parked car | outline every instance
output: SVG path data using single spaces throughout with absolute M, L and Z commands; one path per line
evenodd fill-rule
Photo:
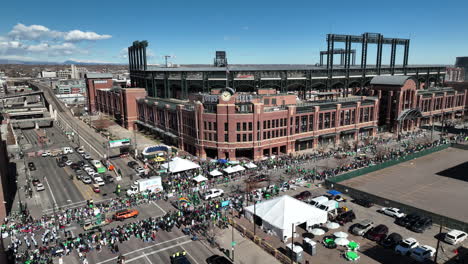
M 92 187 L 93 192 L 98 193 L 100 193 L 100 189 L 98 184 L 93 184 Z
M 83 158 L 87 160 L 91 160 L 92 158 L 90 154 L 85 153 L 83 156 Z
M 412 225 L 408 227 L 410 228 L 409 229 L 413 231 L 418 233 L 422 233 L 426 230 L 432 227 L 432 219 L 428 217 L 422 217 Z
M 40 155 L 43 157 L 47 157 L 51 156 L 51 152 L 48 150 L 49 151 L 45 151 Z
M 363 235 L 369 230 L 373 227 L 374 224 L 373 221 L 367 219 L 365 220 L 364 220 L 355 225 L 351 232 L 356 235 L 362 236 Z
M 91 184 L 92 182 L 91 178 L 88 176 L 83 176 L 81 179 L 83 183 L 87 184 Z
M 411 251 L 410 257 L 418 262 L 424 262 L 427 260 L 431 259 L 434 255 L 436 250 L 435 249 L 435 248 L 425 245 L 424 245 L 416 248 Z
M 218 255 L 214 255 L 206 259 L 206 263 L 209 264 L 232 264 L 232 262 L 230 260 L 223 256 Z
M 402 255 L 409 255 L 413 249 L 419 246 L 419 244 L 417 240 L 413 238 L 408 238 L 401 241 L 400 242 L 395 248 L 395 252 Z
M 81 154 L 86 152 L 85 151 L 84 149 L 80 147 L 80 148 L 77 149 L 77 153 Z
M 81 160 L 81 161 L 78 162 L 78 165 L 81 167 L 85 166 L 87 164 L 85 162 Z
M 365 237 L 373 241 L 379 242 L 386 238 L 387 235 L 389 231 L 387 226 L 381 224 L 369 230 L 365 235 Z
M 224 191 L 221 189 L 210 189 L 204 193 L 203 196 L 202 196 L 204 200 L 209 200 L 217 197 L 222 196 L 224 195 Z
M 68 156 L 64 155 L 61 157 L 60 156 L 60 160 L 63 162 L 69 161 L 68 160 Z
M 94 181 L 97 185 L 101 186 L 105 185 L 105 184 L 101 177 L 97 176 L 94 177 Z
M 139 164 L 135 161 L 130 161 L 127 163 L 128 167 L 129 167 L 133 169 L 136 165 L 137 165 Z
M 113 219 L 115 220 L 119 220 L 121 221 L 132 217 L 135 218 L 138 216 L 139 212 L 138 210 L 134 209 L 124 209 L 119 211 L 118 211 L 113 215 Z
M 406 227 L 413 225 L 414 223 L 418 221 L 421 216 L 417 214 L 413 213 L 406 215 L 405 217 L 399 218 L 396 219 L 395 224 Z
M 73 161 L 69 160 L 68 160 L 64 163 L 68 166 L 71 166 L 73 163 Z
M 337 216 L 335 220 L 337 222 L 341 225 L 343 225 L 347 223 L 352 222 L 356 219 L 355 213 L 351 210 L 346 212 L 345 212 Z
M 387 207 L 383 207 L 378 211 L 384 214 L 392 217 L 399 218 L 404 217 L 405 215 L 401 210 L 397 208 Z
M 39 179 L 35 178 L 32 180 L 33 186 L 35 186 L 39 183 L 40 183 Z
M 294 198 L 299 199 L 297 200 L 302 200 L 302 201 L 306 200 L 312 196 L 312 194 L 308 191 L 304 191 L 294 196 Z
M 110 183 L 114 182 L 114 178 L 110 175 L 106 174 L 107 175 L 103 175 L 103 178 L 106 183 Z
M 364 207 L 369 208 L 373 206 L 375 204 L 370 201 L 371 200 L 365 199 L 355 199 L 351 202 L 353 202 Z
M 35 171 L 36 169 L 35 164 L 33 162 L 29 162 L 28 165 L 29 170 L 31 171 Z
M 42 183 L 38 183 L 36 186 L 36 190 L 39 192 L 40 191 L 44 191 L 45 189 L 44 185 Z
M 61 161 L 57 162 L 58 167 L 65 167 L 65 163 Z
M 142 167 L 138 167 L 134 170 L 139 174 L 144 174 L 145 173 L 145 169 Z
M 79 169 L 79 165 L 77 163 L 73 163 L 69 165 L 72 170 L 73 168 L 76 172 L 77 169 Z
M 463 242 L 467 237 L 468 236 L 465 232 L 453 229 L 453 230 L 450 231 L 445 235 L 444 240 L 446 242 L 453 245 Z
M 401 235 L 397 233 L 391 233 L 391 234 L 387 236 L 384 240 L 381 241 L 382 246 L 386 247 L 387 248 L 393 248 L 403 239 Z

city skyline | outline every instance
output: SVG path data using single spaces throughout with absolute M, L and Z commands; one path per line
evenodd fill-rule
M 230 64 L 314 64 L 319 62 L 319 52 L 326 49 L 326 33 L 359 35 L 365 32 L 378 32 L 387 37 L 411 38 L 409 64 L 454 64 L 455 57 L 466 55 L 463 48 L 468 42 L 466 36 L 458 33 L 468 26 L 468 21 L 462 19 L 465 3 L 456 0 L 457 9 L 434 3 L 424 3 L 423 9 L 419 0 L 411 3 L 395 1 L 374 6 L 368 0 L 342 4 L 339 10 L 321 1 L 312 3 L 304 2 L 289 3 L 285 6 L 279 2 L 239 2 L 234 6 L 220 6 L 217 2 L 189 3 L 182 8 L 176 3 L 144 3 L 145 9 L 121 4 L 93 3 L 81 2 L 79 6 L 73 8 L 73 12 L 53 1 L 44 3 L 31 3 L 19 13 L 14 12 L 21 7 L 15 2 L 4 3 L 4 15 L 0 25 L 0 59 L 60 62 L 67 61 L 105 63 L 128 63 L 127 48 L 135 40 L 145 40 L 149 41 L 148 60 L 149 64 L 164 64 L 164 55 L 171 55 L 170 62 L 177 64 L 211 64 L 216 50 L 225 50 Z M 384 51 L 383 63 L 388 65 L 389 59 L 388 52 Z M 369 56 L 368 63 L 373 65 L 375 57 Z M 401 63 L 401 58 L 397 57 L 397 64 Z M 361 51 L 356 47 L 358 56 Z M 374 45 L 369 50 L 377 49 Z

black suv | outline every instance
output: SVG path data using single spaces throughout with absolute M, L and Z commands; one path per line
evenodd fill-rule
M 32 171 L 36 170 L 35 164 L 33 162 L 29 162 L 28 165 L 29 170 Z
M 364 207 L 369 208 L 373 206 L 375 204 L 370 201 L 371 200 L 365 199 L 355 199 L 351 202 L 353 202 Z
M 139 164 L 135 161 L 130 161 L 127 163 L 128 167 L 133 168 L 137 165 Z
M 416 222 L 421 218 L 420 216 L 414 213 L 411 213 L 404 217 L 398 218 L 395 220 L 395 224 L 405 227 L 408 227 L 412 225 Z
M 422 217 L 412 225 L 408 227 L 411 230 L 418 233 L 422 233 L 427 229 L 429 229 L 432 225 L 432 219 L 428 217 Z
M 356 219 L 355 213 L 351 210 L 346 212 L 345 212 L 341 214 L 336 217 L 336 222 L 337 222 L 341 225 L 343 225 L 349 222 L 354 222 L 352 221 Z
M 214 255 L 206 259 L 206 262 L 209 264 L 232 264 L 232 262 L 226 258 L 227 257 L 216 255 Z
M 399 242 L 403 240 L 402 236 L 400 234 L 396 233 L 391 233 L 391 234 L 387 236 L 384 240 L 381 241 L 382 246 L 393 249 Z

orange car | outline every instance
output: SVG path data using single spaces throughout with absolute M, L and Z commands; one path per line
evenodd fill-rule
M 125 209 L 123 210 L 118 211 L 113 215 L 113 219 L 116 220 L 124 220 L 128 218 L 134 217 L 135 218 L 138 216 L 139 212 L 138 210 L 132 209 Z

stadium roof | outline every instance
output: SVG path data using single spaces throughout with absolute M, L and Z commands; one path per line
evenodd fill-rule
M 376 76 L 371 80 L 370 84 L 373 85 L 383 85 L 400 86 L 404 85 L 404 84 L 408 79 L 413 78 L 410 76 Z

